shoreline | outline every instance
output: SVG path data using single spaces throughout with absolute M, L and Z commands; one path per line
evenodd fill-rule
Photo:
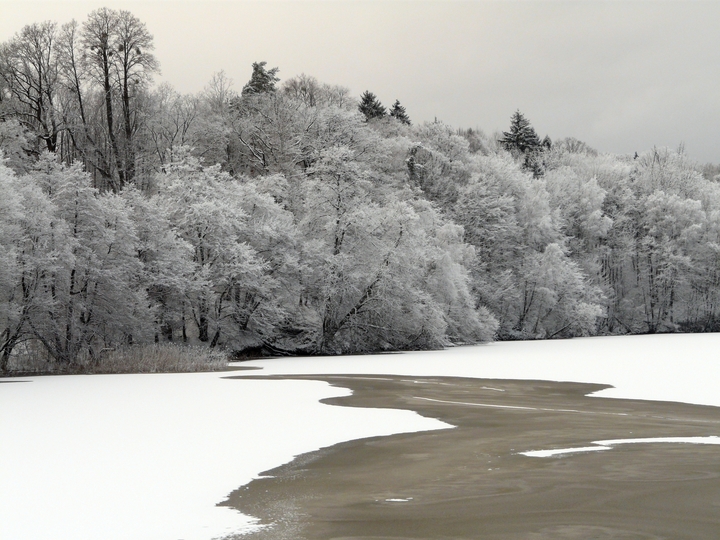
M 595 538 L 602 539 L 716 539 L 719 532 L 720 449 L 715 446 L 670 443 L 621 445 L 604 452 L 577 452 L 543 458 L 529 457 L 522 452 L 574 447 L 582 449 L 599 440 L 668 437 L 707 437 L 720 435 L 720 407 L 626 399 L 597 399 L 589 395 L 609 387 L 601 384 L 446 377 L 364 375 L 233 376 L 229 378 L 319 380 L 352 390 L 352 396 L 325 399 L 321 402 L 338 406 L 404 409 L 457 426 L 451 429 L 409 433 L 349 441 L 298 456 L 294 461 L 263 473 L 261 477 L 231 493 L 220 505 L 233 507 L 271 527 L 226 538 L 246 540 L 347 538 L 360 539 L 402 538 L 565 539 Z

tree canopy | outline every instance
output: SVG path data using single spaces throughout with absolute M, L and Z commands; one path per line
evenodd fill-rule
M 348 89 L 302 74 L 279 84 L 278 69 L 254 62 L 251 79 L 238 94 L 224 73 L 215 74 L 201 93 L 182 95 L 166 84 L 151 84 L 158 67 L 149 30 L 129 12 L 102 9 L 92 12 L 84 23 L 30 25 L 0 47 L 0 191 L 0 370 L 39 355 L 59 365 L 89 365 L 112 347 L 174 341 L 239 352 L 260 345 L 276 353 L 328 354 L 431 348 L 496 339 L 533 339 L 588 335 L 720 329 L 720 195 L 715 166 L 700 166 L 680 152 L 654 148 L 634 156 L 602 154 L 576 139 L 541 140 L 521 111 L 513 113 L 509 130 L 496 140 L 477 130 L 456 130 L 439 121 L 412 124 L 398 99 L 388 112 L 371 91 L 354 98 Z

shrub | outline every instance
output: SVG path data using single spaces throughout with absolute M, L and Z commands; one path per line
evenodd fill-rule
M 225 369 L 228 363 L 227 355 L 222 351 L 205 347 L 186 346 L 169 343 L 127 346 L 122 348 L 102 350 L 94 360 L 88 358 L 75 364 L 66 365 L 53 362 L 40 350 L 36 351 L 29 348 L 14 356 L 8 366 L 8 374 L 22 375 L 33 374 L 125 373 L 162 373 L 185 372 L 218 371 Z

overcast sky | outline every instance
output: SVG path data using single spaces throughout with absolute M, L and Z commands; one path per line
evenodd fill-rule
M 25 25 L 50 19 L 63 24 L 73 18 L 83 22 L 91 10 L 104 6 L 129 10 L 148 26 L 155 39 L 155 52 L 163 70 L 160 78 L 182 92 L 197 92 L 205 86 L 214 72 L 224 70 L 239 91 L 250 76 L 252 62 L 266 60 L 271 67 L 279 66 L 281 80 L 304 72 L 326 82 L 347 86 L 356 97 L 368 88 L 387 106 L 399 98 L 414 122 L 441 120 L 455 127 L 479 127 L 487 133 L 508 128 L 510 115 L 518 108 L 528 117 L 541 137 L 548 133 L 553 140 L 572 135 L 601 151 L 624 153 L 641 152 L 658 145 L 676 148 L 683 142 L 688 155 L 699 162 L 720 162 L 720 2 L 538 1 L 371 1 L 329 0 L 314 3 L 305 0 L 252 2 L 235 0 L 211 1 L 66 1 L 0 0 L 0 42 L 10 38 Z

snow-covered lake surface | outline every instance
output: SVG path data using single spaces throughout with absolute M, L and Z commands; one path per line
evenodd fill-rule
M 215 506 L 233 490 L 257 477 L 259 473 L 289 461 L 296 455 L 355 438 L 448 427 L 442 423 L 407 411 L 332 407 L 318 403 L 321 398 L 346 395 L 350 392 L 316 381 L 252 381 L 224 379 L 229 373 L 112 375 L 39 377 L 0 385 L 0 538 L 6 540 L 207 540 L 245 528 L 252 520 L 233 509 Z
M 232 490 L 301 453 L 355 438 L 448 427 L 443 423 L 406 411 L 334 407 L 318 403 L 323 398 L 348 394 L 343 390 L 315 381 L 227 380 L 227 373 L 69 376 L 4 379 L 0 386 L 0 538 L 11 540 L 207 540 L 248 527 L 252 520 L 231 509 L 216 507 Z M 275 359 L 245 363 L 264 370 L 241 374 L 387 374 L 569 381 L 612 384 L 615 388 L 599 392 L 603 396 L 684 402 L 720 406 L 720 334 L 575 339 L 563 341 L 498 343 L 439 352 L 349 357 Z

